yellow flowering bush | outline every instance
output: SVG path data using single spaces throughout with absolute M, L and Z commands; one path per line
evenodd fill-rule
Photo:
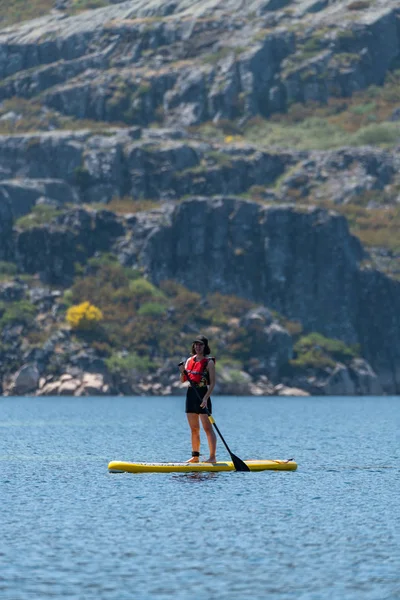
M 84 330 L 86 331 L 94 329 L 103 318 L 103 314 L 100 309 L 86 301 L 78 305 L 74 305 L 68 309 L 66 316 L 67 321 L 71 328 L 77 330 Z
M 239 142 L 243 140 L 243 137 L 239 135 L 227 135 L 226 137 L 225 135 L 224 142 L 227 144 L 231 144 L 237 142 Z

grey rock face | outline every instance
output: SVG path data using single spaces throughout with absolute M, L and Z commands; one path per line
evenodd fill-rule
M 36 204 L 43 198 L 47 198 L 47 203 L 53 200 L 56 206 L 61 206 L 68 203 L 72 204 L 77 202 L 79 197 L 75 190 L 63 180 L 47 179 L 16 179 L 14 180 L 4 180 L 0 182 L 0 190 L 3 190 L 8 196 L 12 213 L 14 219 L 29 213 Z
M 0 187 L 0 260 L 6 261 L 11 259 L 13 255 L 13 234 L 12 230 L 13 226 L 13 220 L 12 205 L 9 193 Z
M 346 96 L 373 83 L 379 85 L 400 52 L 400 37 L 397 25 L 399 10 L 397 0 L 391 0 L 365 11 L 350 11 L 344 3 L 276 0 L 245 2 L 241 0 L 215 0 L 163 2 L 156 0 L 146 2 L 131 0 L 66 18 L 58 13 L 0 32 L 0 100 L 17 96 L 36 99 L 64 114 L 86 118 L 146 125 L 155 120 L 169 124 L 191 125 L 208 120 L 269 113 L 285 110 L 290 103 L 311 100 L 324 102 L 331 96 Z M 311 51 L 305 52 L 304 45 L 311 40 Z
M 251 336 L 252 341 L 251 348 L 251 354 L 252 358 L 250 370 L 251 375 L 255 376 L 260 375 L 266 375 L 271 382 L 275 382 L 279 381 L 280 372 L 282 367 L 293 357 L 293 341 L 291 336 L 286 329 L 281 326 L 274 320 L 270 311 L 262 306 L 250 311 L 238 324 L 245 329 Z
M 97 251 L 105 251 L 109 249 L 113 240 L 123 233 L 123 229 L 112 212 L 104 211 L 94 211 L 90 213 L 83 210 L 74 210 L 60 217 L 55 223 L 42 227 L 36 227 L 19 233 L 16 238 L 16 258 L 21 269 L 29 273 L 40 273 L 42 281 L 49 283 L 58 283 L 69 284 L 73 279 L 76 263 L 85 263 L 88 257 L 93 255 Z
M 72 134 L 68 132 L 58 132 L 54 134 L 49 134 L 12 136 L 0 136 L 0 158 L 1 166 L 0 179 L 51 179 L 62 180 L 71 182 L 75 180 L 77 170 L 82 164 L 82 153 L 83 149 L 82 142 L 87 138 L 87 133 Z
M 0 136 L 0 183 L 11 197 L 16 217 L 29 211 L 40 196 L 52 197 L 62 204 L 80 201 L 93 202 L 108 202 L 115 196 L 129 195 L 135 198 L 161 198 L 166 195 L 173 199 L 192 193 L 211 195 L 221 193 L 242 193 L 255 184 L 270 184 L 296 159 L 287 152 L 278 153 L 263 151 L 251 146 L 235 148 L 227 148 L 212 144 L 208 145 L 194 140 L 182 141 L 178 139 L 166 140 L 170 130 L 160 130 L 159 138 L 155 138 L 156 131 L 146 131 L 142 139 L 136 139 L 140 133 L 136 128 L 112 130 L 108 134 L 57 132 L 34 136 Z
M 192 138 L 181 139 L 183 134 L 180 130 L 166 129 L 141 130 L 134 127 L 126 129 L 111 129 L 109 133 L 95 134 L 88 131 L 78 132 L 55 132 L 38 135 L 0 136 L 0 187 L 9 199 L 15 218 L 27 213 L 41 196 L 53 199 L 60 205 L 81 202 L 108 202 L 114 197 L 130 196 L 134 198 L 174 199 L 193 194 L 208 196 L 220 194 L 240 194 L 249 191 L 252 186 L 271 187 L 281 177 L 280 190 L 260 192 L 267 200 L 285 202 L 288 196 L 313 197 L 319 200 L 331 199 L 334 203 L 343 204 L 365 193 L 383 191 L 390 185 L 394 190 L 400 183 L 398 152 L 368 148 L 344 148 L 339 150 L 320 152 L 293 152 L 286 150 L 269 151 L 247 144 L 204 143 Z M 290 174 L 284 175 L 290 168 Z
M 376 374 L 368 363 L 362 359 L 353 359 L 353 360 L 350 366 L 350 372 L 356 383 L 356 392 L 360 395 L 374 395 L 378 396 L 382 394 L 382 386 Z
M 239 294 L 260 302 L 295 320 L 300 320 L 308 331 L 319 331 L 328 337 L 341 339 L 349 343 L 360 343 L 362 352 L 379 377 L 385 390 L 399 390 L 400 342 L 400 283 L 374 270 L 363 270 L 360 264 L 365 254 L 358 240 L 350 235 L 345 218 L 321 209 L 308 208 L 301 212 L 290 207 L 263 207 L 254 203 L 227 198 L 206 199 L 196 198 L 182 203 L 173 210 L 168 224 L 155 227 L 145 240 L 139 253 L 139 262 L 155 282 L 170 279 L 176 279 L 191 289 L 201 292 L 204 288 L 227 294 Z M 199 278 L 199 265 L 204 265 Z
M 387 391 L 393 388 L 393 380 L 389 385 L 382 372 L 380 379 L 366 360 L 358 358 L 359 359 L 353 359 L 349 365 L 338 363 L 334 369 L 328 369 L 324 372 L 320 372 L 310 369 L 308 375 L 302 375 L 294 379 L 295 384 L 313 394 L 331 396 L 346 396 L 365 395 L 378 396 L 383 394 L 383 390 L 382 382 Z

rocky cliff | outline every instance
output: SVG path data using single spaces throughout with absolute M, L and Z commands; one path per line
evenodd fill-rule
M 141 271 L 156 284 L 173 279 L 200 294 L 216 292 L 227 295 L 241 296 L 277 311 L 292 320 L 301 322 L 306 331 L 318 331 L 328 337 L 342 340 L 350 345 L 359 344 L 362 356 L 368 360 L 379 377 L 382 388 L 389 393 L 397 393 L 400 385 L 400 319 L 400 283 L 363 264 L 366 254 L 358 240 L 350 234 L 344 217 L 317 207 L 266 206 L 232 197 L 222 196 L 211 199 L 192 197 L 177 205 L 167 204 L 153 211 L 118 218 L 109 211 L 72 210 L 56 218 L 48 225 L 15 232 L 8 245 L 14 249 L 16 261 L 21 271 L 40 275 L 43 282 L 66 286 L 74 281 L 76 265 L 85 263 L 90 256 L 106 251 L 117 255 L 121 264 Z
M 365 211 L 356 221 L 356 233 L 374 224 L 374 209 L 397 220 L 400 188 L 400 157 L 396 140 L 398 91 L 390 89 L 390 108 L 379 113 L 390 135 L 379 147 L 372 145 L 299 149 L 247 138 L 247 124 L 262 128 L 300 104 L 311 108 L 331 104 L 337 112 L 345 98 L 379 88 L 397 67 L 400 54 L 400 10 L 396 1 L 234 0 L 178 0 L 171 2 L 132 0 L 70 16 L 66 1 L 49 15 L 0 31 L 0 131 L 8 132 L 0 136 L 0 260 L 14 265 L 20 275 L 31 275 L 61 290 L 70 287 L 78 275 L 77 268 L 97 253 L 112 252 L 127 267 L 141 270 L 156 285 L 169 278 L 199 293 L 214 291 L 246 298 L 302 323 L 303 329 L 360 346 L 362 356 L 374 369 L 385 393 L 400 393 L 400 284 L 396 278 L 400 262 L 400 242 L 374 241 L 367 249 L 350 232 L 345 216 L 351 208 Z M 113 205 L 121 198 L 132 207 L 122 215 L 113 214 Z M 154 202 L 152 211 L 136 212 L 142 200 Z M 358 118 L 372 109 L 364 102 L 352 113 Z M 358 374 L 357 386 L 345 385 L 359 394 L 362 388 Z M 210 124 L 219 137 L 205 134 Z M 36 110 L 33 122 L 23 112 Z M 312 393 L 319 388 L 303 383 Z M 42 207 L 41 220 L 34 215 Z
M 293 102 L 313 100 L 324 101 L 330 96 L 342 97 L 373 84 L 381 84 L 387 71 L 398 58 L 400 46 L 398 3 L 394 0 L 367 2 L 359 0 L 355 2 L 308 0 L 257 0 L 246 2 L 239 0 L 179 0 L 172 2 L 132 0 L 67 18 L 62 11 L 2 32 L 0 36 L 0 71 L 3 81 L 0 90 L 0 98 L 21 97 L 38 99 L 46 106 L 77 117 L 145 124 L 158 120 L 168 125 L 192 125 L 206 120 L 264 115 L 283 110 Z

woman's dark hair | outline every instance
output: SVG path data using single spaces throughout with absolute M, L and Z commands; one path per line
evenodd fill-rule
M 211 351 L 208 344 L 208 338 L 202 335 L 201 335 L 193 341 L 192 347 L 191 351 L 193 356 L 194 355 L 196 354 L 195 348 L 195 344 L 196 342 L 200 342 L 204 344 L 204 348 L 203 352 L 204 356 L 211 354 Z
M 204 356 L 211 354 L 211 351 L 208 345 L 205 345 L 203 352 Z M 194 355 L 196 354 L 194 343 L 192 345 L 191 354 Z

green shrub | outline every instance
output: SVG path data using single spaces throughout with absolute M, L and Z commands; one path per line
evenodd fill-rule
M 71 289 L 69 289 L 64 291 L 61 302 L 67 307 L 71 307 L 73 304 L 73 293 Z
M 266 121 L 249 124 L 245 136 L 251 141 L 266 146 L 276 146 L 289 147 L 301 149 L 326 149 L 348 144 L 348 135 L 335 125 L 331 123 L 325 118 L 315 116 L 305 118 L 304 120 L 292 123 Z
M 101 307 L 105 304 L 111 303 L 117 290 L 125 288 L 130 297 L 133 295 L 129 292 L 129 285 L 130 281 L 127 275 L 127 270 L 118 263 L 109 263 L 103 265 L 95 271 L 95 275 L 91 274 L 85 277 L 77 278 L 71 289 L 74 303 L 84 302 L 87 299 L 94 304 Z
M 139 307 L 138 314 L 139 316 L 158 317 L 166 313 L 167 307 L 164 305 L 159 303 L 153 302 L 146 302 Z
M 400 128 L 397 124 L 391 123 L 379 123 L 375 124 L 371 124 L 361 128 L 353 137 L 353 141 L 354 145 L 392 145 L 398 143 L 400 136 Z
M 163 280 L 160 284 L 160 286 L 159 286 L 161 290 L 167 297 L 171 298 L 176 296 L 180 293 L 186 289 L 186 288 L 177 282 L 173 280 Z
M 142 374 L 147 372 L 154 368 L 154 365 L 150 358 L 145 356 L 140 356 L 134 352 L 126 355 L 117 354 L 113 354 L 105 361 L 108 368 L 111 373 L 116 374 L 129 375 L 136 371 L 140 372 Z
M 231 295 L 224 295 L 218 292 L 216 293 L 207 295 L 206 301 L 211 310 L 214 310 L 225 313 L 228 317 L 241 317 L 254 306 L 254 303 L 246 299 Z
M 243 370 L 243 363 L 239 360 L 227 357 L 222 357 L 224 358 L 219 359 L 216 364 L 216 368 L 225 369 L 230 369 L 239 371 Z
M 312 349 L 300 355 L 296 358 L 289 361 L 291 366 L 301 369 L 304 368 L 311 368 L 321 370 L 328 368 L 334 368 L 336 363 L 333 359 L 325 355 L 323 351 L 319 349 Z
M 102 357 L 109 357 L 112 353 L 112 349 L 109 343 L 106 341 L 95 339 L 92 343 L 91 345 L 98 355 Z
M 4 310 L 0 320 L 0 327 L 13 324 L 18 324 L 26 326 L 30 326 L 33 324 L 37 311 L 36 307 L 33 304 L 26 300 L 23 300 L 4 305 Z
M 271 311 L 274 319 L 277 320 L 280 325 L 288 331 L 291 336 L 297 338 L 303 331 L 303 324 L 299 321 L 293 321 L 288 319 L 276 311 Z
M 226 326 L 232 318 L 239 318 L 245 315 L 251 308 L 255 306 L 252 302 L 245 299 L 230 295 L 223 295 L 219 293 L 207 295 L 204 307 L 204 318 L 214 326 Z
M 4 261 L 0 261 L 0 276 L 3 275 L 15 275 L 17 272 L 17 266 L 13 263 Z
M 103 267 L 107 266 L 119 264 L 117 258 L 114 254 L 107 252 L 99 253 L 92 257 L 87 261 L 87 265 L 92 268 L 96 271 Z
M 228 369 L 224 372 L 223 377 L 223 381 L 227 383 L 236 384 L 241 385 L 239 384 L 246 383 L 248 380 L 246 376 L 242 371 L 235 369 Z
M 149 281 L 143 278 L 144 277 L 140 277 L 129 282 L 129 289 L 132 295 L 136 301 L 140 304 L 143 302 L 152 300 L 153 299 L 157 299 L 159 300 L 164 299 L 164 295 L 161 290 L 154 285 Z
M 302 337 L 295 343 L 294 350 L 296 357 L 290 363 L 292 366 L 305 368 L 307 367 L 323 369 L 327 367 L 333 368 L 338 361 L 347 364 L 354 358 L 359 355 L 359 348 L 356 346 L 349 346 L 340 340 L 327 338 L 319 333 L 313 333 Z
M 89 275 L 98 273 L 101 269 L 105 268 L 109 268 L 112 270 L 121 270 L 127 279 L 131 279 L 133 280 L 139 278 L 141 275 L 139 270 L 131 268 L 123 267 L 119 262 L 117 257 L 113 254 L 108 252 L 99 253 L 92 257 L 87 261 L 86 267 L 86 271 Z
M 200 294 L 188 290 L 182 286 L 176 295 L 172 300 L 172 305 L 181 323 L 189 320 L 193 318 L 193 315 L 202 313 L 202 305 L 201 303 L 202 299 Z
M 17 273 L 17 266 L 13 263 L 4 261 L 0 261 L 0 282 L 12 280 L 13 278 Z
M 361 104 L 354 106 L 353 106 L 349 109 L 351 113 L 358 115 L 363 115 L 368 114 L 376 110 L 376 102 L 368 102 L 370 103 Z
M 16 220 L 16 225 L 18 228 L 26 230 L 35 227 L 44 225 L 49 223 L 58 216 L 62 214 L 62 210 L 48 205 L 38 205 L 33 207 L 31 212 L 28 214 L 23 216 Z

